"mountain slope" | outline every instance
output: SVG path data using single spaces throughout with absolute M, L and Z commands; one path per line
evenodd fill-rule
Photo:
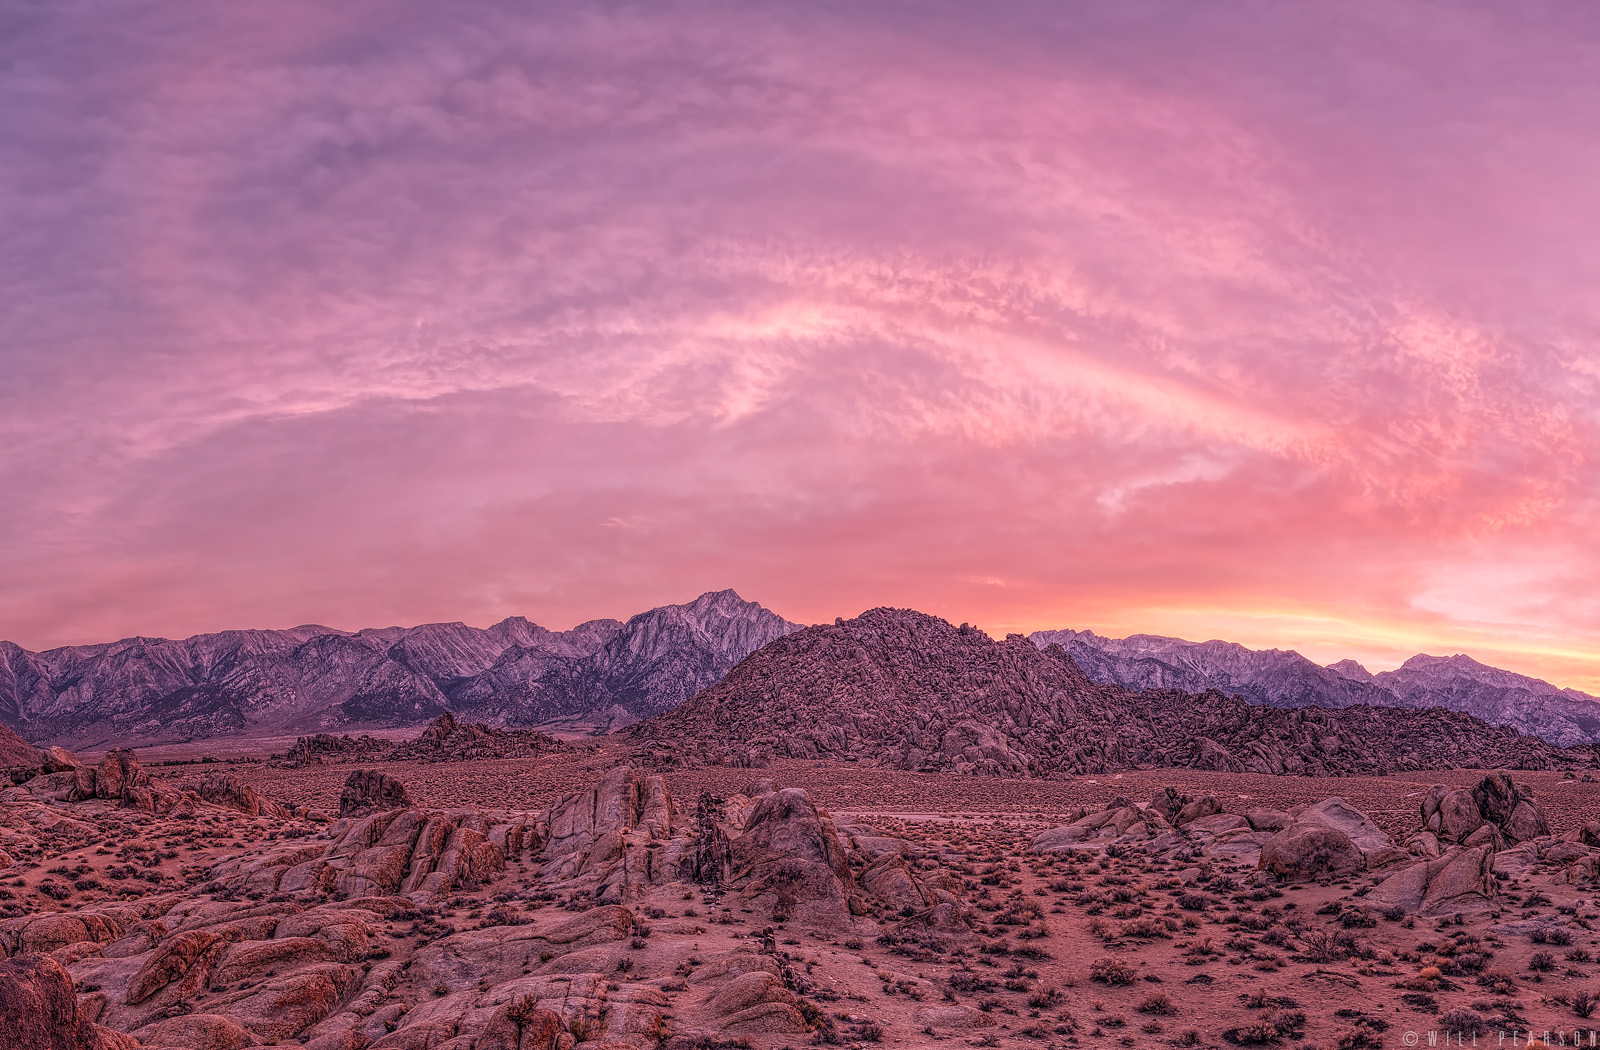
M 1398 670 L 1372 674 L 1352 659 L 1321 667 L 1292 651 L 1257 651 L 1224 641 L 1195 642 L 1146 634 L 1111 640 L 1088 631 L 1038 631 L 1029 637 L 1040 648 L 1057 643 L 1094 681 L 1134 689 L 1167 688 L 1198 692 L 1210 688 L 1242 696 L 1253 702 L 1287 709 L 1310 706 L 1340 708 L 1358 704 L 1412 708 L 1442 707 L 1534 735 L 1561 747 L 1600 742 L 1600 699 L 1478 663 L 1465 656 L 1444 657 L 1415 656 Z
M 34 739 L 84 746 L 133 740 L 199 739 L 218 735 L 298 733 L 419 723 L 449 710 L 498 724 L 530 725 L 553 718 L 615 708 L 618 719 L 631 720 L 661 711 L 716 680 L 753 649 L 798 627 L 728 590 L 640 614 L 625 623 L 604 619 L 556 633 L 514 616 L 484 630 L 456 622 L 347 632 L 311 625 L 280 631 L 228 631 L 177 640 L 139 638 L 34 653 L 0 642 L 0 719 Z
M 1197 694 L 1166 690 L 1139 692 L 1092 682 L 1059 645 L 1041 649 L 1018 634 L 996 643 L 980 631 L 909 610 L 873 609 L 855 619 L 793 633 L 754 653 L 715 685 L 681 706 L 629 730 L 643 744 L 681 752 L 687 747 L 736 762 L 753 755 L 846 758 L 899 768 L 1042 776 L 1158 766 L 1319 775 L 1373 774 L 1447 766 L 1570 768 L 1589 765 L 1593 752 L 1559 750 L 1544 742 L 1452 712 L 1360 706 L 1337 710 L 1309 707 L 1291 710 L 1249 704 L 1214 690 Z

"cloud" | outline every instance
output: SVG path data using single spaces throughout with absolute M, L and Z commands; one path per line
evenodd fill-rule
M 889 601 L 988 624 L 1204 631 L 1206 621 L 1328 645 L 1523 638 L 1529 670 L 1600 640 L 1600 610 L 1567 596 L 1600 571 L 1582 537 L 1596 498 L 1600 393 L 1593 199 L 1596 27 L 1579 12 L 1356 5 L 1335 10 L 1135 4 L 1088 12 L 1009 4 L 977 18 L 961 5 L 574 5 L 546 10 L 468 5 L 277 5 L 272 16 L 193 5 L 61 5 L 14 17 L 1 78 L 0 213 L 15 249 L 0 257 L 0 479 L 13 502 L 0 521 L 0 634 L 32 645 L 304 620 L 368 623 L 526 614 L 558 626 L 730 584 L 794 617 L 820 619 Z M 1567 680 L 1600 686 L 1600 666 L 1560 658 Z

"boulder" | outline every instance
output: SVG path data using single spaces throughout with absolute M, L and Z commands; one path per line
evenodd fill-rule
M 1530 799 L 1525 798 L 1518 803 L 1507 820 L 1502 826 L 1502 830 L 1509 841 L 1520 842 L 1542 837 L 1551 833 L 1547 817 Z
M 202 930 L 190 930 L 173 936 L 159 946 L 145 961 L 129 982 L 126 995 L 127 1005 L 138 1005 L 168 986 L 195 972 L 193 979 L 183 983 L 195 987 L 202 986 L 211 963 L 226 945 L 222 936 Z
M 1253 808 L 1245 810 L 1244 816 L 1254 831 L 1274 832 L 1282 830 L 1288 827 L 1293 823 L 1293 819 L 1288 813 L 1278 810 L 1267 808 Z
M 1501 772 L 1485 775 L 1470 791 L 1435 785 L 1421 806 L 1425 830 L 1432 833 L 1442 842 L 1476 846 L 1493 845 L 1497 848 L 1550 834 L 1548 821 L 1542 810 L 1533 802 L 1531 789 L 1526 785 L 1514 783 Z
M 71 752 L 58 746 L 51 746 L 42 750 L 43 763 L 42 772 L 47 773 L 76 769 L 80 763 L 75 755 Z
M 1341 877 L 1355 872 L 1376 870 L 1410 858 L 1405 851 L 1395 846 L 1386 834 L 1365 816 L 1338 798 L 1331 798 L 1299 810 L 1290 826 L 1276 833 L 1262 846 L 1258 866 L 1286 881 Z
M 1199 799 L 1193 800 L 1182 807 L 1175 820 L 1170 822 L 1177 826 L 1182 826 L 1198 819 L 1223 813 L 1221 803 L 1213 796 L 1207 795 Z
M 1492 908 L 1496 902 L 1492 872 L 1494 852 L 1486 848 L 1456 848 L 1439 857 L 1414 864 L 1390 876 L 1373 889 L 1367 900 L 1377 906 L 1398 906 L 1423 916 L 1435 916 Z
M 802 788 L 787 788 L 759 796 L 740 835 L 732 842 L 732 881 L 745 901 L 767 912 L 774 921 L 792 921 L 816 929 L 842 929 L 854 926 L 854 918 L 866 910 L 850 870 L 846 854 L 828 814 L 813 805 Z
M 1154 809 L 1140 809 L 1126 798 L 1118 797 L 1102 810 L 1087 814 L 1069 824 L 1042 832 L 1034 838 L 1033 847 L 1038 853 L 1101 847 L 1114 843 L 1145 842 L 1170 829 L 1170 824 Z
M 1173 823 L 1182 809 L 1192 801 L 1191 797 L 1170 786 L 1166 786 L 1157 790 L 1151 801 L 1146 807 L 1148 811 L 1156 814 L 1169 824 Z
M 1257 867 L 1288 883 L 1323 878 L 1337 878 L 1363 870 L 1365 866 L 1365 856 L 1357 845 L 1342 831 L 1322 826 L 1297 824 L 1274 834 L 1261 848 Z
M 1464 790 L 1452 790 L 1442 785 L 1435 785 L 1422 805 L 1422 812 L 1425 830 L 1434 833 L 1440 840 L 1459 843 L 1464 841 L 1485 822 L 1471 793 Z

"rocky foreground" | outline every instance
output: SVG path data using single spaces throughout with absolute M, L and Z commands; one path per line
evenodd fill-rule
M 21 769 L 0 803 L 0 1046 L 218 1049 L 277 1044 L 343 1050 L 790 1046 L 822 1044 L 1082 1046 L 1152 1039 L 1170 1045 L 1398 1046 L 1401 1034 L 1585 1029 L 1600 1000 L 1596 936 L 1600 822 L 1555 826 L 1530 789 L 1499 773 L 1421 794 L 1405 832 L 1391 835 L 1338 797 L 1282 809 L 1167 788 L 1139 801 L 1116 796 L 1051 824 L 928 812 L 845 819 L 819 808 L 804 790 L 753 778 L 736 791 L 675 800 L 663 776 L 618 766 L 534 810 L 428 806 L 383 768 L 350 769 L 335 808 L 270 801 L 229 773 L 169 784 L 122 750 L 91 766 L 56 750 L 49 770 Z
M 1594 747 L 1564 748 L 1445 709 L 1410 710 L 1372 706 L 1284 709 L 1254 705 L 1219 692 L 1132 691 L 1091 681 L 1058 645 L 1041 649 L 1019 634 L 997 643 L 982 632 L 910 610 L 874 609 L 856 619 L 796 631 L 767 645 L 684 705 L 629 729 L 645 760 L 671 764 L 708 758 L 733 765 L 760 765 L 775 758 L 845 759 L 894 769 L 1032 777 L 1066 776 L 1155 767 L 1316 776 L 1378 775 L 1435 768 L 1590 769 L 1597 763 Z

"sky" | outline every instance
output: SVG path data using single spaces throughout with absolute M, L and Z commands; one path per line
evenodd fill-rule
M 1414 652 L 1457 653 L 1600 693 L 1600 145 L 1600 9 L 1581 3 L 765 3 L 216 3 L 53 0 L 0 7 L 0 636 L 30 647 L 316 622 L 344 628 L 523 615 L 555 628 L 730 588 L 802 623 L 904 605 L 1002 633 L 1057 626 L 1218 638 L 1389 668 Z

